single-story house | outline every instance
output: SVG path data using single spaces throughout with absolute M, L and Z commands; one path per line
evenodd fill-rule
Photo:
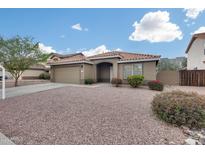
M 111 51 L 113 52 L 108 52 L 87 57 L 80 53 L 66 55 L 54 54 L 50 58 L 48 62 L 50 66 L 51 80 L 52 82 L 69 83 L 74 83 L 79 84 L 84 83 L 84 79 L 92 79 L 96 82 L 110 82 L 112 78 L 119 78 L 123 80 L 123 84 L 127 82 L 127 76 L 136 74 L 143 75 L 146 81 L 157 79 L 156 78 L 156 66 L 161 56 L 158 55 L 142 54 L 123 52 L 115 51 Z
M 194 34 L 191 39 L 186 50 L 187 58 L 187 70 L 205 70 L 205 33 L 197 33 L 199 34 Z

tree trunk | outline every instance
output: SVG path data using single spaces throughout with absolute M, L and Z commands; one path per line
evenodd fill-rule
M 18 78 L 15 78 L 15 82 L 14 86 L 17 87 L 18 85 Z

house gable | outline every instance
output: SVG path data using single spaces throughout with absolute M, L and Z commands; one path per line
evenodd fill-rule
M 205 39 L 201 38 L 196 38 L 191 45 L 188 51 L 187 56 L 187 68 L 188 70 L 199 69 L 205 69 L 205 63 L 204 65 L 205 59 Z

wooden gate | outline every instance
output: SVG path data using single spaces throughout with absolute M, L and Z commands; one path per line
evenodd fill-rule
M 179 82 L 181 86 L 205 86 L 205 70 L 180 70 L 179 73 L 179 77 L 180 81 Z

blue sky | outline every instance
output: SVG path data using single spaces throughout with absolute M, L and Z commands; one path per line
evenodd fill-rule
M 104 50 L 108 51 L 113 50 L 120 50 L 132 52 L 156 54 L 162 55 L 162 57 L 172 57 L 183 56 L 188 43 L 191 38 L 191 34 L 200 28 L 200 31 L 205 29 L 205 10 L 189 9 L 186 10 L 182 9 L 0 9 L 0 35 L 8 38 L 16 35 L 25 36 L 31 36 L 35 38 L 35 40 L 42 43 L 42 48 L 61 53 L 71 53 L 85 51 L 95 53 L 99 52 L 99 50 Z

